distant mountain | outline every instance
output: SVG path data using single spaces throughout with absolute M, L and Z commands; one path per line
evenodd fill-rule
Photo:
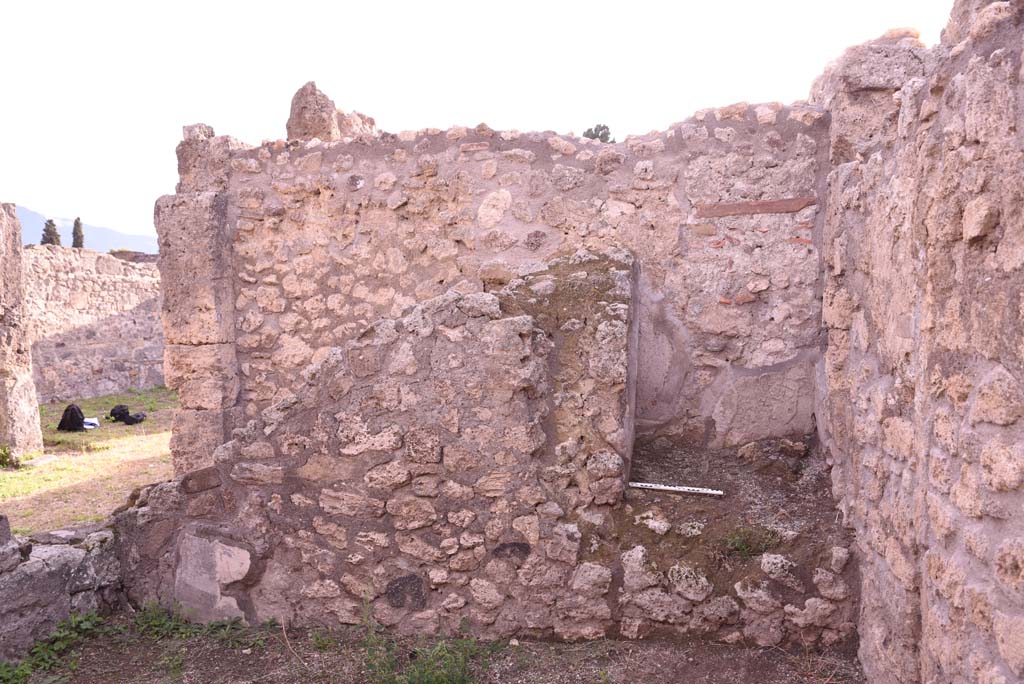
M 159 250 L 155 236 L 125 234 L 108 228 L 83 223 L 84 243 L 85 248 L 101 252 L 108 252 L 113 249 L 125 249 L 152 254 L 156 254 Z M 70 247 L 72 243 L 72 234 L 73 220 L 54 217 L 47 217 L 24 207 L 16 206 L 16 212 L 21 224 L 23 244 L 39 244 L 46 218 L 53 218 L 60 234 L 62 245 Z

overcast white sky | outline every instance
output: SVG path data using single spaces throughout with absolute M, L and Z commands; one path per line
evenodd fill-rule
M 929 45 L 937 42 L 953 0 L 670 0 L 609 3 L 558 0 L 363 2 L 228 2 L 217 0 L 114 3 L 4 0 L 0 17 L 0 198 L 55 217 L 81 216 L 85 222 L 131 233 L 152 233 L 152 204 L 159 195 L 172 192 L 177 178 L 174 151 L 184 124 L 200 122 L 250 143 L 283 137 L 292 93 L 312 79 L 344 110 L 357 110 L 376 118 L 379 127 L 391 131 L 484 123 L 498 129 L 580 131 L 597 122 L 607 123 L 616 137 L 664 128 L 701 108 L 740 101 L 791 101 L 805 98 L 813 79 L 846 47 L 873 38 L 892 27 L 915 26 Z

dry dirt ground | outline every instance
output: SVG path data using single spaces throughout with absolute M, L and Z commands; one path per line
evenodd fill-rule
M 0 508 L 10 519 L 15 533 L 25 534 L 56 529 L 78 523 L 104 520 L 110 512 L 122 504 L 133 489 L 142 485 L 169 479 L 173 475 L 169 452 L 170 426 L 177 400 L 176 395 L 165 387 L 150 390 L 77 400 L 86 417 L 102 418 L 98 429 L 79 433 L 61 433 L 55 429 L 68 402 L 45 404 L 40 407 L 45 453 L 23 462 L 19 469 L 0 469 Z M 127 404 L 132 412 L 143 411 L 147 413 L 147 421 L 131 427 L 103 419 L 115 404 Z
M 639 441 L 635 447 L 630 481 L 702 487 L 725 491 L 722 497 L 670 493 L 633 488 L 627 489 L 624 504 L 616 509 L 612 543 L 605 549 L 589 538 L 587 528 L 583 528 L 583 548 L 597 548 L 597 558 L 640 544 L 646 547 L 649 559 L 662 572 L 681 560 L 702 570 L 718 592 L 732 594 L 735 583 L 748 578 L 761 580 L 760 555 L 767 552 L 782 554 L 795 563 L 792 573 L 810 588 L 815 567 L 825 566 L 834 546 L 849 547 L 853 541 L 852 532 L 843 526 L 831 495 L 830 469 L 810 437 L 766 440 L 743 447 L 712 450 L 663 437 L 650 441 Z M 671 525 L 670 532 L 658 534 L 647 521 L 659 521 Z M 845 576 L 851 587 L 859 586 L 852 564 Z
M 440 667 L 428 675 L 409 673 L 412 661 L 428 643 L 402 640 L 387 643 L 394 651 L 397 667 L 391 670 L 374 666 L 367 654 L 365 629 L 357 627 L 334 633 L 290 630 L 286 640 L 279 626 L 184 638 L 156 638 L 141 636 L 126 617 L 119 618 L 123 630 L 87 640 L 72 659 L 75 669 L 62 668 L 47 674 L 69 684 L 357 684 L 849 684 L 864 682 L 852 656 L 818 655 L 700 643 L 603 641 L 567 644 L 526 641 L 483 644 L 472 642 L 444 642 L 468 644 L 473 654 L 467 673 Z M 45 682 L 38 673 L 32 682 Z

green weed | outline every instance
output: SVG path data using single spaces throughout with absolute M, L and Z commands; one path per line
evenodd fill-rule
M 311 642 L 314 649 L 321 653 L 333 650 L 337 648 L 339 644 L 338 640 L 331 633 L 315 629 L 310 634 Z
M 132 620 L 135 631 L 143 636 L 155 640 L 172 639 L 186 639 L 200 634 L 201 626 L 193 624 L 183 617 L 177 610 L 165 608 L 155 603 L 147 603 L 142 609 L 135 613 Z
M 202 634 L 213 639 L 225 647 L 235 649 L 251 649 L 264 647 L 266 643 L 266 635 L 259 629 L 255 629 L 246 625 L 238 618 L 213 622 L 202 627 Z
M 13 454 L 10 446 L 6 445 L 0 445 L 0 469 L 4 469 L 8 468 L 12 469 L 16 469 L 20 467 L 20 460 Z
M 27 684 L 35 673 L 52 671 L 60 666 L 73 667 L 74 663 L 67 660 L 74 648 L 86 638 L 100 633 L 104 624 L 103 618 L 93 612 L 74 614 L 57 625 L 55 631 L 46 639 L 33 646 L 27 657 L 18 663 L 0 662 L 0 684 Z M 54 675 L 41 680 L 54 684 L 63 680 L 61 676 Z
M 474 682 L 473 665 L 476 660 L 484 660 L 492 652 L 492 647 L 483 647 L 471 638 L 461 639 L 441 640 L 432 644 L 422 643 L 403 657 L 397 644 L 381 633 L 369 611 L 369 607 L 364 606 L 364 624 L 365 628 L 364 647 L 366 652 L 364 665 L 370 684 L 470 684 Z
M 729 533 L 724 539 L 722 545 L 722 553 L 728 557 L 740 558 L 745 560 L 769 551 L 778 545 L 782 540 L 780 535 L 773 530 L 763 527 L 741 527 Z

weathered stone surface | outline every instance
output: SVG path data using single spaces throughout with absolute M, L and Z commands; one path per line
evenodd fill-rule
M 228 408 L 234 405 L 237 399 L 239 384 L 234 346 L 227 344 L 209 344 L 205 345 L 168 345 L 164 354 L 164 373 L 168 387 L 178 390 L 183 408 L 201 410 L 214 410 Z
M 17 218 L 14 204 L 0 204 L 0 446 L 8 447 L 16 458 L 42 449 L 42 443 L 32 365 L 31 341 L 24 298 L 24 286 L 20 223 Z
M 5 626 L 0 632 L 0 660 L 17 660 L 37 641 L 49 636 L 60 621 L 67 618 L 72 611 L 84 612 L 93 610 L 104 612 L 121 605 L 123 598 L 120 594 L 122 571 L 113 534 L 106 530 L 75 536 L 77 543 L 33 544 L 31 552 L 24 557 L 18 550 L 17 541 L 3 538 L 9 532 L 6 517 L 0 516 L 0 622 Z M 12 545 L 15 552 L 13 556 L 7 553 Z
M 827 185 L 825 244 L 828 353 L 819 365 L 816 407 L 819 432 L 834 464 L 832 481 L 847 523 L 857 531 L 861 578 L 860 655 L 868 681 L 909 683 L 923 681 L 1011 681 L 1021 666 L 1006 632 L 993 634 L 992 609 L 980 597 L 999 592 L 1014 605 L 1007 618 L 1020 610 L 1020 555 L 1013 533 L 1023 522 L 1019 424 L 1024 411 L 1021 383 L 1021 326 L 1015 294 L 1022 285 L 1019 196 L 1024 153 L 1018 133 L 1021 41 L 1019 11 L 1014 4 L 958 1 L 955 6 L 941 45 L 927 50 L 908 34 L 892 34 L 847 52 L 816 86 L 813 99 L 831 113 L 830 156 L 835 166 Z M 813 581 L 824 600 L 842 596 L 847 588 L 819 567 Z M 788 610 L 791 620 L 812 626 L 827 608 L 809 602 Z M 969 600 L 975 606 L 972 619 L 964 617 Z
M 290 115 L 287 124 L 287 138 L 306 140 L 315 138 L 326 142 L 341 139 L 337 118 L 338 113 L 333 101 L 316 87 L 315 83 L 311 81 L 298 90 L 292 99 Z
M 640 636 L 652 623 L 765 645 L 844 639 L 857 593 L 845 548 L 798 568 L 771 552 L 725 595 L 714 596 L 712 578 L 691 564 L 654 568 L 641 545 L 624 551 L 602 536 L 602 515 L 621 502 L 636 418 L 642 426 L 717 447 L 817 429 L 833 465 L 834 488 L 846 520 L 859 534 L 862 658 L 873 682 L 971 681 L 975 674 L 951 654 L 974 648 L 996 674 L 1017 667 L 1005 622 L 997 636 L 979 598 L 972 619 L 961 619 L 966 594 L 1018 596 L 1018 549 L 1006 531 L 1021 522 L 1015 451 L 1021 415 L 1019 281 L 1024 245 L 1019 236 L 1019 25 L 1014 14 L 960 1 L 944 45 L 929 51 L 901 32 L 849 51 L 816 86 L 811 104 L 728 107 L 703 113 L 667 131 L 600 147 L 565 136 L 498 134 L 485 127 L 364 138 L 357 146 L 334 138 L 334 105 L 309 88 L 298 98 L 315 115 L 304 143 L 247 148 L 192 128 L 182 145 L 180 194 L 160 201 L 166 320 L 179 345 L 233 345 L 237 362 L 238 404 L 208 433 L 239 442 L 219 451 L 225 473 L 249 462 L 280 468 L 281 477 L 235 484 L 235 508 L 205 517 L 212 527 L 234 529 L 253 548 L 252 577 L 197 592 L 198 599 L 215 605 L 222 590 L 315 621 L 352 613 L 333 577 L 344 566 L 348 585 L 375 587 L 374 612 L 388 625 L 412 624 L 428 632 L 467 619 L 485 636 L 527 628 L 574 638 L 600 637 L 614 613 L 624 635 Z M 291 589 L 268 560 L 285 545 L 294 576 L 317 578 Z M 240 457 L 266 441 L 276 462 Z M 606 577 L 622 567 L 621 592 L 606 597 Z M 270 587 L 285 597 L 269 604 Z
M 174 587 L 174 599 L 183 606 L 188 606 L 197 621 L 210 621 L 245 617 L 235 598 L 223 593 L 228 584 L 244 579 L 251 566 L 251 554 L 245 549 L 216 540 L 210 540 L 189 534 L 182 536 L 178 546 L 179 561 L 176 569 Z
M 23 251 L 25 311 L 32 344 L 33 375 L 39 400 L 43 402 L 91 397 L 159 386 L 165 383 L 162 364 L 164 343 L 160 317 L 159 275 L 155 264 L 150 262 L 132 263 L 113 256 L 88 250 L 46 245 L 27 248 Z

